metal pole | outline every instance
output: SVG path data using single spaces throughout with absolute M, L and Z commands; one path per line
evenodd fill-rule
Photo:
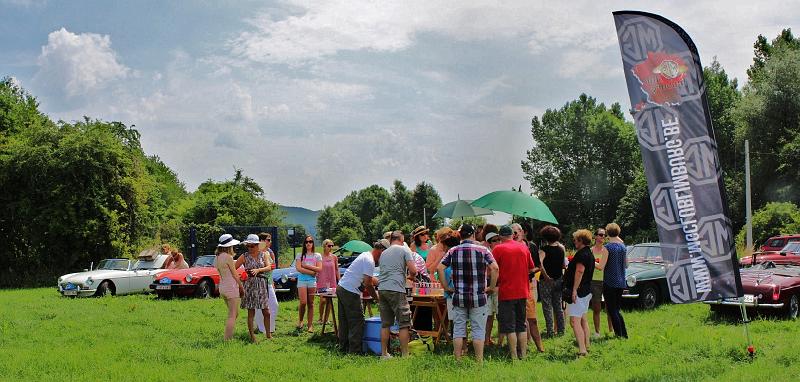
M 750 179 L 749 140 L 745 140 L 745 181 L 746 203 L 746 251 L 753 251 L 752 224 L 751 198 Z M 749 332 L 749 319 L 748 319 L 743 297 L 739 297 L 740 304 L 740 308 L 744 325 L 745 333 L 748 345 L 747 349 L 750 357 L 754 357 L 755 353 L 755 349 L 752 343 Z
M 427 208 L 423 207 L 423 226 L 427 227 L 426 218 L 426 209 Z
M 749 142 L 747 139 L 745 142 L 745 170 L 746 216 L 746 247 L 748 251 L 754 250 L 753 246 L 752 217 L 751 194 L 750 171 Z

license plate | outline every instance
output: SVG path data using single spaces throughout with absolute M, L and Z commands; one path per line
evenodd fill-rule
M 755 296 L 751 294 L 745 294 L 743 297 L 745 303 L 753 303 L 755 300 Z
M 156 288 L 158 290 L 169 290 L 171 289 L 171 285 L 157 285 Z
M 64 290 L 63 293 L 66 296 L 75 296 L 77 295 L 77 291 L 75 290 Z

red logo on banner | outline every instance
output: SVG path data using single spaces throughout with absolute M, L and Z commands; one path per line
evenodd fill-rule
M 642 85 L 641 88 L 648 96 L 648 102 L 660 105 L 676 105 L 680 103 L 680 96 L 678 90 L 682 84 L 688 71 L 688 67 L 680 57 L 676 55 L 671 55 L 661 52 L 648 52 L 648 58 L 644 61 L 634 66 L 632 70 L 634 74 Z M 635 106 L 637 110 L 641 110 L 645 105 L 641 103 Z

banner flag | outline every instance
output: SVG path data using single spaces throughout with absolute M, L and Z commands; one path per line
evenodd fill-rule
M 680 303 L 738 297 L 743 295 L 733 235 L 723 188 L 723 181 L 707 101 L 702 67 L 696 47 L 687 34 L 676 24 L 658 15 L 633 11 L 613 12 L 621 51 L 623 66 L 651 201 L 667 272 L 667 283 L 672 301 Z

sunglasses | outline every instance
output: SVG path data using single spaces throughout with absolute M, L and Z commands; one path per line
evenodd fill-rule
M 312 241 L 305 241 L 305 243 L 315 243 Z
M 596 234 L 595 235 L 595 236 L 604 237 L 606 236 L 606 234 L 602 234 L 598 233 Z
M 496 243 L 500 241 L 499 239 L 492 239 L 487 242 L 491 243 Z
M 330 245 L 326 245 L 326 247 L 334 247 L 334 245 L 328 244 Z

